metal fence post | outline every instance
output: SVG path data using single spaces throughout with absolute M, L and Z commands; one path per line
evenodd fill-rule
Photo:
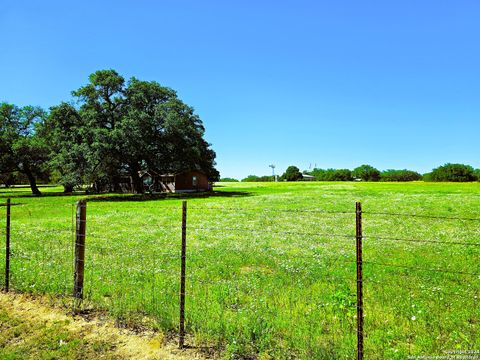
M 364 329 L 363 306 L 363 284 L 362 261 L 362 208 L 360 202 L 356 202 L 356 264 L 357 286 L 357 360 L 363 360 L 364 356 Z
M 83 297 L 84 273 L 85 255 L 85 245 L 86 223 L 86 199 L 77 201 L 76 207 L 76 232 L 75 251 L 75 255 L 74 286 L 73 297 L 82 301 Z
M 9 198 L 7 199 L 6 208 L 6 250 L 5 271 L 5 292 L 9 292 L 10 270 L 10 230 L 11 224 L 10 226 L 11 218 L 11 199 Z
M 186 261 L 186 235 L 187 213 L 187 201 L 183 201 L 182 206 L 182 233 L 181 256 L 181 266 L 180 289 L 180 310 L 179 333 L 179 347 L 181 350 L 184 346 L 185 334 L 185 283 Z

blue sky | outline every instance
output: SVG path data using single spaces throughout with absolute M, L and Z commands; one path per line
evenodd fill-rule
M 70 92 L 86 83 L 89 74 L 99 69 L 114 68 L 124 76 L 157 81 L 176 90 L 184 101 L 195 108 L 207 128 L 206 136 L 217 153 L 218 168 L 223 176 L 244 177 L 250 174 L 270 174 L 269 164 L 275 163 L 279 173 L 289 165 L 297 165 L 302 171 L 310 166 L 349 168 L 368 163 L 379 168 L 408 168 L 422 172 L 447 162 L 463 162 L 480 168 L 480 1 L 301 1 L 144 1 L 25 1 L 1 0 L 0 25 L 2 49 L 0 57 L 0 100 L 22 105 L 30 104 L 48 107 L 70 98 Z

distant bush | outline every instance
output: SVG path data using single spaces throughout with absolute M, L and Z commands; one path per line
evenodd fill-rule
M 477 181 L 480 181 L 480 169 L 476 169 L 475 168 L 474 173 L 477 179 Z
M 220 180 L 218 181 L 223 182 L 238 182 L 240 181 L 234 178 L 226 177 L 224 178 L 220 178 Z
M 472 166 L 461 164 L 454 164 L 448 163 L 435 169 L 434 168 L 430 174 L 431 181 L 444 182 L 466 182 L 475 181 L 478 179 Z
M 318 169 L 316 168 L 308 174 L 315 176 L 316 180 L 321 181 L 349 181 L 353 180 L 352 171 L 348 169 Z
M 433 181 L 432 180 L 431 175 L 432 173 L 430 172 L 428 173 L 426 173 L 422 175 L 422 181 L 429 182 Z
M 250 175 L 240 181 L 245 182 L 270 182 L 274 181 L 274 177 L 272 176 L 262 176 Z
M 379 181 L 380 179 L 380 171 L 377 169 L 369 165 L 361 165 L 353 170 L 352 174 L 354 178 L 358 178 L 365 181 Z
M 255 182 L 259 181 L 259 177 L 255 175 L 250 175 L 240 181 L 245 182 Z
M 381 181 L 392 182 L 397 181 L 401 182 L 410 181 L 416 181 L 421 179 L 422 175 L 417 172 L 409 170 L 403 169 L 405 170 L 397 170 L 389 169 L 382 172 L 381 171 L 380 178 Z
M 16 171 L 12 172 L 4 173 L 0 173 L 0 184 L 3 184 L 6 188 L 10 187 L 14 185 L 20 185 L 24 184 L 25 185 L 29 184 L 29 181 L 26 175 L 20 172 Z M 40 178 L 36 180 L 41 183 L 48 183 L 48 179 L 47 179 L 42 176 L 40 176 Z M 42 175 L 44 174 L 39 174 Z
M 303 176 L 298 167 L 294 166 L 289 166 L 286 170 L 284 174 L 282 175 L 280 179 L 282 180 L 291 181 L 297 181 L 302 179 L 304 177 Z
M 6 188 L 10 187 L 15 184 L 16 181 L 15 178 L 12 173 L 9 173 L 5 174 L 0 174 L 0 184 L 3 184 Z

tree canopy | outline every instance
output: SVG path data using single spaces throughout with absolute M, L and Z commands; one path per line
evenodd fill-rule
M 429 175 L 431 181 L 446 182 L 464 182 L 475 181 L 478 179 L 474 169 L 470 165 L 448 163 L 432 170 L 432 171 Z
M 379 181 L 380 179 L 380 171 L 370 165 L 362 165 L 354 169 L 352 173 L 353 177 L 360 179 L 364 181 Z
M 36 130 L 45 117 L 45 113 L 41 108 L 29 106 L 19 107 L 5 102 L 0 104 L 0 173 L 5 174 L 10 174 L 16 171 L 23 173 L 28 179 L 33 194 L 37 195 L 41 194 L 37 186 L 36 178 L 45 172 L 45 165 L 48 153 L 46 146 L 42 138 L 38 135 Z
M 281 180 L 292 181 L 297 181 L 302 179 L 304 177 L 303 176 L 298 167 L 294 166 L 289 166 L 281 177 Z

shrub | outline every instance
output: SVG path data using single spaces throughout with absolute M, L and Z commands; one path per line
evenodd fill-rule
M 270 182 L 274 181 L 274 177 L 272 176 L 261 176 L 261 177 L 254 175 L 250 175 L 240 181 L 245 182 Z
M 432 175 L 431 177 L 432 173 L 430 172 L 428 173 L 426 173 L 422 175 L 422 180 L 426 182 L 431 182 L 432 180 Z
M 454 164 L 448 163 L 432 170 L 431 175 L 431 180 L 441 182 L 466 182 L 473 181 L 477 180 L 474 170 L 471 166 L 462 164 Z
M 401 182 L 408 181 L 416 181 L 421 179 L 422 175 L 417 172 L 409 170 L 403 169 L 405 170 L 396 170 L 390 169 L 382 172 L 380 176 L 381 181 L 391 182 L 392 181 L 397 181 Z
M 259 177 L 258 181 L 261 182 L 273 182 L 275 177 L 266 175 L 264 176 Z
M 240 181 L 245 182 L 257 182 L 259 178 L 258 176 L 254 175 L 250 175 Z
M 309 174 L 315 176 L 316 180 L 321 181 L 349 181 L 353 180 L 352 172 L 348 169 L 318 169 L 316 168 Z

